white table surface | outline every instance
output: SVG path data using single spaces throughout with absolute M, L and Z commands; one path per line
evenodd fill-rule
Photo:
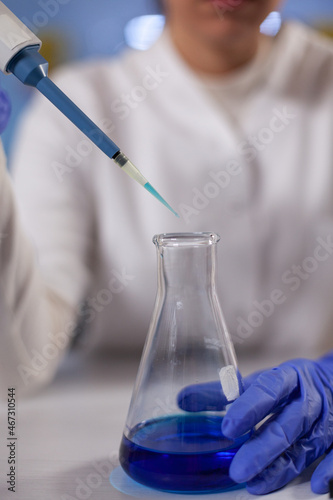
M 119 466 L 117 455 L 138 365 L 138 360 L 124 362 L 120 359 L 104 358 L 82 362 L 78 357 L 72 357 L 67 362 L 52 384 L 46 389 L 27 399 L 17 394 L 17 462 L 16 493 L 7 491 L 6 476 L 8 470 L 6 441 L 7 423 L 7 410 L 2 402 L 0 412 L 1 423 L 0 438 L 0 499 L 39 500 L 123 500 L 131 498 L 182 500 L 221 499 L 247 500 L 256 498 L 243 489 L 230 492 L 205 495 L 182 495 L 159 492 L 139 485 L 127 477 Z M 328 495 L 316 495 L 311 492 L 309 480 L 312 471 L 308 471 L 287 487 L 275 493 L 257 498 L 305 500 L 328 498 Z M 109 472 L 116 487 L 109 482 Z

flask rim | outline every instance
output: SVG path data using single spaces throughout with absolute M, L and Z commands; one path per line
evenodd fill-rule
M 153 238 L 153 243 L 158 247 L 197 247 L 208 246 L 213 245 L 219 242 L 220 237 L 217 233 L 211 232 L 183 232 L 181 233 L 168 233 L 156 234 Z

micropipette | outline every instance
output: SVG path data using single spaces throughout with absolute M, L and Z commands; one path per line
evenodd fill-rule
M 23 84 L 36 88 L 53 104 L 99 148 L 131 177 L 141 185 L 173 213 L 178 215 L 153 187 L 113 141 L 91 120 L 48 78 L 48 63 L 38 52 L 43 42 L 23 23 L 0 1 L 0 70 L 5 74 L 13 73 Z

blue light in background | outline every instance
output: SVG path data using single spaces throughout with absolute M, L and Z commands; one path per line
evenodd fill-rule
M 3 0 L 4 4 L 13 10 L 16 15 L 26 20 L 40 38 L 46 40 L 50 33 L 57 35 L 65 47 L 63 55 L 67 61 L 82 59 L 113 56 L 121 51 L 128 45 L 139 50 L 145 50 L 158 38 L 163 27 L 164 19 L 155 0 L 66 0 Z M 297 19 L 313 26 L 333 26 L 333 0 L 286 0 L 282 9 L 282 19 Z M 6 89 L 10 95 L 13 109 L 9 125 L 2 136 L 6 152 L 10 154 L 10 148 L 22 111 L 30 99 L 33 92 L 23 86 L 13 77 L 0 75 L 0 86 Z M 275 18 L 268 18 L 261 29 L 269 29 L 269 34 L 273 35 L 278 28 L 279 18 L 274 13 Z
M 124 33 L 126 44 L 133 49 L 142 50 L 146 50 L 154 44 L 161 34 L 165 25 L 165 17 L 162 15 L 142 15 L 144 16 L 139 16 L 132 19 L 127 23 L 124 29 Z M 275 36 L 280 30 L 282 22 L 281 14 L 275 11 L 270 13 L 261 26 L 261 32 L 269 36 Z
M 262 24 L 260 28 L 261 33 L 262 33 L 269 36 L 275 36 L 280 30 L 282 23 L 282 18 L 280 13 L 278 12 L 272 11 L 268 16 Z
M 142 50 L 146 50 L 158 39 L 162 32 L 165 25 L 165 17 L 162 15 L 145 15 L 134 18 L 127 23 L 124 30 L 125 40 L 128 46 L 135 49 Z

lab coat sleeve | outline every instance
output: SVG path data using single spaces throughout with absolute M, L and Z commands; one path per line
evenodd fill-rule
M 45 283 L 36 261 L 35 254 L 31 243 L 25 235 L 21 225 L 10 178 L 6 170 L 4 153 L 0 143 L 0 387 L 1 391 L 0 398 L 6 398 L 8 387 L 14 387 L 22 393 L 27 393 L 47 383 L 52 377 L 69 343 L 74 314 L 73 308 L 57 293 Z
M 69 345 L 73 330 L 78 323 L 84 324 L 84 306 L 94 275 L 95 252 L 98 245 L 96 218 L 90 178 L 91 164 L 95 164 L 89 140 L 79 131 L 52 105 L 43 96 L 35 94 L 29 106 L 21 117 L 12 150 L 9 179 L 2 164 L 1 170 L 2 208 L 0 214 L 0 231 L 6 235 L 2 240 L 1 267 L 1 296 L 0 307 L 4 309 L 1 320 L 3 337 L 1 348 L 1 361 L 10 350 L 12 360 L 6 370 L 17 384 L 22 384 L 23 365 L 28 367 L 28 380 L 23 380 L 23 389 L 43 385 L 52 379 Z M 73 85 L 71 89 L 70 97 L 81 102 L 80 95 L 85 100 L 87 92 Z M 61 87 L 67 92 L 66 84 L 72 80 L 66 77 Z
M 84 298 L 88 287 L 91 282 L 93 254 L 97 246 L 94 202 L 91 185 L 90 165 L 95 163 L 90 142 L 86 137 L 43 96 L 37 94 L 21 120 L 16 136 L 10 167 L 18 207 L 23 226 L 33 246 L 44 281 L 73 307 L 77 307 Z

